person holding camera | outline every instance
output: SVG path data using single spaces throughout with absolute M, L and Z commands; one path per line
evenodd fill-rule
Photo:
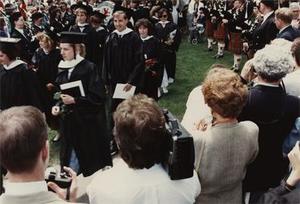
M 49 157 L 49 148 L 47 126 L 44 115 L 36 108 L 29 106 L 21 106 L 17 107 L 13 107 L 5 110 L 0 113 L 0 163 L 8 172 L 7 177 L 7 181 L 5 185 L 5 193 L 0 196 L 0 204 L 31 204 L 52 203 L 59 204 L 68 203 L 61 199 L 68 197 L 71 202 L 75 202 L 76 198 L 77 187 L 76 180 L 76 174 L 72 169 L 64 167 L 64 170 L 71 175 L 72 179 L 74 179 L 68 191 L 71 193 L 67 196 L 66 190 L 60 190 L 59 193 L 60 198 L 55 194 L 49 191 L 47 187 L 51 188 L 54 190 L 58 189 L 58 186 L 52 182 L 47 184 L 45 180 L 45 170 L 48 165 Z
M 241 81 L 239 75 L 226 68 L 215 67 L 209 71 L 202 85 L 201 90 L 203 94 L 205 103 L 208 105 L 211 111 L 212 119 L 211 124 L 206 121 L 200 120 L 196 126 L 196 130 L 191 132 L 194 138 L 195 152 L 195 168 L 198 174 L 202 187 L 202 191 L 198 198 L 196 203 L 242 203 L 242 182 L 246 173 L 247 165 L 254 160 L 258 152 L 258 129 L 257 125 L 250 121 L 238 122 L 237 118 L 246 102 L 248 94 L 247 87 Z
M 124 101 L 119 105 L 114 114 L 114 120 L 115 124 L 114 131 L 116 142 L 120 150 L 120 155 L 121 159 L 115 163 L 114 167 L 98 174 L 87 188 L 87 192 L 91 204 L 99 203 L 108 204 L 157 204 L 161 203 L 184 204 L 191 204 L 195 202 L 195 198 L 200 194 L 200 184 L 196 172 L 191 178 L 180 180 L 171 180 L 165 168 L 167 164 L 170 148 L 169 150 L 170 135 L 168 135 L 165 125 L 165 118 L 161 109 L 155 101 L 143 95 L 139 94 L 132 97 Z

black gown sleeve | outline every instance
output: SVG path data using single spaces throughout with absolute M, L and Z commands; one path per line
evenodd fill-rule
M 45 98 L 43 97 L 41 85 L 37 77 L 36 73 L 32 70 L 25 70 L 23 74 L 25 75 L 23 76 L 25 89 L 24 98 L 27 98 L 27 102 L 25 104 L 31 105 L 39 109 L 43 112 L 45 111 L 45 103 L 44 105 Z
M 132 71 L 129 76 L 127 84 L 128 83 L 132 85 L 139 86 L 140 86 L 141 80 L 142 76 L 143 78 L 144 68 L 144 60 L 143 53 L 142 42 L 140 38 L 139 38 L 137 34 L 136 33 L 133 37 L 133 44 L 134 60 L 133 58 L 134 63 L 134 67 Z
M 85 92 L 86 96 L 85 97 L 79 96 L 80 97 L 75 97 L 75 103 L 80 106 L 82 105 L 89 106 L 89 105 L 96 106 L 103 105 L 105 100 L 106 94 L 103 81 L 96 71 L 96 65 L 93 63 L 89 63 L 89 67 L 90 65 L 88 76 L 89 76 L 86 82 L 83 83 L 87 84 L 87 86 Z

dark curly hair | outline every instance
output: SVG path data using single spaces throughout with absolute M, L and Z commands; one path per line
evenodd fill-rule
M 150 168 L 155 164 L 166 164 L 169 153 L 169 146 L 170 138 L 166 130 L 165 123 L 165 119 L 161 109 L 155 101 L 141 94 L 132 97 L 122 102 L 117 108 L 114 114 L 114 123 L 115 121 L 114 133 L 117 143 L 120 149 L 120 157 L 127 163 L 129 167 L 135 169 Z

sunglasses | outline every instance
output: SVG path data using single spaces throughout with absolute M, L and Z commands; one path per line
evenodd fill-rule
M 162 15 L 163 18 L 167 18 L 169 16 L 165 15 Z

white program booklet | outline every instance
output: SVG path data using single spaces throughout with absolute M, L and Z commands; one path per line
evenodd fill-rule
M 134 95 L 134 94 L 136 87 L 137 86 L 132 86 L 130 90 L 126 92 L 126 91 L 123 90 L 126 84 L 124 84 L 118 83 L 116 86 L 113 96 L 114 99 L 126 99 Z
M 61 88 L 62 92 L 68 94 L 68 90 L 79 89 L 80 93 L 81 96 L 84 97 L 85 97 L 85 94 L 83 86 L 81 80 L 76 80 L 78 81 L 68 82 L 70 83 L 65 83 L 60 85 L 60 90 Z

